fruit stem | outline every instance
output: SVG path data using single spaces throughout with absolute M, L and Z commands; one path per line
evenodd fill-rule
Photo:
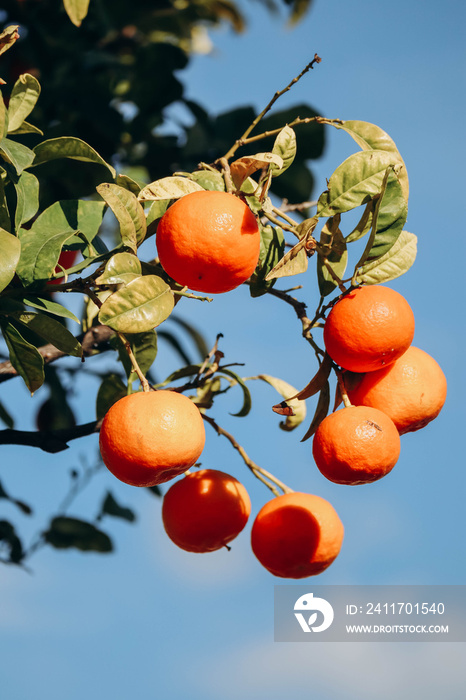
M 234 448 L 238 451 L 246 465 L 256 477 L 270 489 L 275 496 L 281 496 L 279 489 L 285 493 L 291 493 L 294 491 L 287 486 L 272 474 L 258 465 L 249 457 L 244 449 L 236 440 L 232 435 L 219 426 L 213 418 L 202 413 L 202 418 L 212 426 L 218 435 L 222 435 L 228 439 Z
M 148 381 L 141 370 L 131 347 L 130 343 L 124 334 L 117 332 L 117 334 L 123 344 L 126 351 L 132 364 L 133 370 L 137 375 L 139 379 L 144 392 L 150 392 L 150 386 Z
M 345 408 L 351 407 L 352 405 L 350 400 L 348 396 L 342 372 L 339 370 L 335 369 L 336 375 L 337 375 L 338 385 L 341 397 L 343 401 Z

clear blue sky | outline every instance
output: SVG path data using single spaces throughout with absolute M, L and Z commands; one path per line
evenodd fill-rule
M 419 255 L 411 272 L 391 284 L 409 300 L 416 317 L 415 343 L 434 356 L 445 371 L 449 385 L 447 403 L 439 418 L 422 432 L 403 436 L 401 458 L 391 475 L 368 487 L 348 488 L 326 482 L 313 465 L 310 442 L 300 443 L 303 432 L 288 434 L 278 430 L 276 416 L 269 410 L 277 395 L 267 386 L 252 386 L 254 406 L 250 421 L 230 417 L 232 397 L 222 402 L 215 414 L 222 425 L 235 434 L 252 458 L 298 490 L 310 491 L 330 499 L 346 524 L 346 535 L 341 555 L 319 579 L 318 584 L 465 584 L 464 517 L 464 324 L 462 262 L 464 254 L 463 205 L 465 142 L 462 122 L 465 109 L 464 2 L 452 0 L 434 4 L 403 0 L 381 3 L 358 0 L 352 3 L 316 0 L 311 14 L 292 32 L 254 3 L 243 3 L 250 18 L 249 31 L 239 38 L 226 30 L 213 34 L 215 54 L 195 58 L 189 70 L 181 74 L 189 96 L 216 112 L 249 103 L 259 110 L 318 52 L 324 61 L 281 100 L 281 107 L 307 101 L 325 116 L 374 122 L 391 134 L 407 164 L 412 189 L 407 228 L 419 237 Z M 0 668 L 2 700 L 79 700 L 106 697 L 116 700 L 162 698 L 280 700 L 284 697 L 355 700 L 421 697 L 426 700 L 462 698 L 464 645 L 406 644 L 274 644 L 273 639 L 273 587 L 278 581 L 261 568 L 249 550 L 249 527 L 240 536 L 231 550 L 203 556 L 186 554 L 170 543 L 161 530 L 160 501 L 101 474 L 75 503 L 69 515 L 94 517 L 101 491 L 108 485 L 122 503 L 135 507 L 140 517 L 135 525 L 109 520 L 102 524 L 115 538 L 116 554 L 102 556 L 44 550 L 32 561 L 34 575 L 3 567 L 0 579 Z M 244 377 L 262 372 L 278 376 L 301 388 L 316 368 L 293 313 L 273 299 L 250 300 L 243 289 L 196 308 L 196 320 L 211 341 L 222 331 L 227 362 L 245 362 Z M 61 455 L 49 456 L 28 448 L 2 448 L 2 479 L 10 491 L 35 505 L 36 516 L 31 522 L 3 501 L 2 512 L 24 532 L 34 533 L 68 490 L 68 471 L 85 455 L 91 460 L 98 442 L 91 436 Z M 223 439 L 210 433 L 202 464 L 232 472 L 247 486 L 256 512 L 269 497 Z M 326 155 L 315 166 L 318 196 L 335 167 L 356 148 L 348 135 L 329 129 Z M 12 401 L 19 428 L 32 428 L 32 420 L 24 413 L 28 393 L 15 381 L 2 386 L 3 401 Z M 84 422 L 93 418 L 95 384 L 90 379 L 86 399 L 76 403 L 77 418 Z M 160 349 L 160 376 L 175 366 L 166 349 Z M 315 295 L 312 287 L 301 296 L 314 309 Z

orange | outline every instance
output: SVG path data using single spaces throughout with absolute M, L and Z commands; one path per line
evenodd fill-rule
M 393 362 L 404 353 L 411 344 L 414 334 L 414 316 L 410 306 L 403 296 L 391 289 L 380 285 L 360 287 L 346 294 L 334 305 L 325 323 L 323 336 L 327 352 L 334 361 L 343 368 L 356 372 L 367 372 L 379 369 Z
M 206 293 L 220 293 L 232 290 L 249 278 L 257 266 L 260 249 L 260 233 L 255 216 L 246 204 L 236 196 L 225 192 L 209 191 L 197 191 L 181 197 L 165 212 L 157 227 L 156 242 L 159 259 L 164 269 L 176 282 L 193 290 Z
M 265 504 L 254 521 L 251 533 L 251 544 L 253 552 L 259 561 L 269 572 L 278 577 L 299 579 L 318 574 L 325 570 L 339 554 L 344 534 L 344 527 L 338 515 L 331 504 L 321 497 L 305 493 L 293 492 L 279 496 Z
M 313 455 L 318 468 L 325 477 L 335 483 L 356 485 L 376 481 L 391 471 L 398 459 L 400 452 L 400 439 L 398 431 L 392 420 L 379 409 L 363 406 L 350 406 L 332 413 L 321 422 L 314 436 L 313 445 Z
M 247 523 L 251 508 L 249 496 L 245 488 L 238 480 L 226 473 L 215 470 L 204 469 L 189 474 L 171 486 L 163 498 L 162 515 L 164 527 L 170 539 L 179 547 L 187 551 L 200 553 L 215 551 L 225 546 L 241 532 Z
M 103 461 L 110 471 L 123 482 L 136 486 L 151 486 L 165 482 L 184 472 L 196 462 L 200 456 L 205 442 L 205 431 L 201 414 L 193 402 L 182 394 L 168 390 L 141 392 L 125 396 L 112 405 L 103 420 L 100 432 L 100 449 Z
M 351 402 L 357 405 L 362 404 L 383 410 L 394 422 L 400 434 L 419 430 L 438 416 L 446 400 L 447 382 L 444 373 L 436 361 L 427 353 L 412 345 L 402 356 L 389 366 L 380 370 L 364 374 L 354 390 L 347 389 Z

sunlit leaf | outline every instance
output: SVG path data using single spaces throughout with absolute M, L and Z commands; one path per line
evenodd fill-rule
M 8 115 L 9 119 L 8 130 L 9 133 L 13 132 L 20 128 L 24 121 L 32 111 L 39 97 L 41 89 L 39 82 L 35 77 L 27 73 L 20 75 L 13 88 L 11 94 L 8 109 Z
M 260 254 L 258 264 L 250 280 L 250 292 L 252 297 L 257 297 L 262 295 L 274 284 L 274 280 L 266 281 L 267 276 L 283 257 L 285 246 L 283 231 L 280 227 L 274 227 L 270 225 L 260 225 L 260 233 L 261 237 L 260 244 Z
M 117 253 L 110 258 L 106 264 L 104 272 L 95 280 L 98 285 L 105 285 L 126 284 L 135 279 L 141 276 L 142 272 L 141 264 L 138 258 L 134 255 L 130 253 Z
M 276 154 L 281 157 L 283 164 L 281 168 L 273 168 L 272 173 L 274 177 L 281 175 L 284 171 L 288 169 L 295 159 L 297 148 L 296 136 L 294 131 L 290 126 L 285 126 L 277 136 L 272 151 L 272 153 Z
M 409 184 L 407 170 L 403 160 L 392 138 L 383 130 L 378 126 L 368 122 L 353 120 L 348 120 L 340 123 L 336 122 L 332 122 L 333 127 L 346 131 L 363 150 L 381 150 L 386 151 L 395 155 L 398 162 L 403 166 L 400 171 L 399 176 L 402 187 L 404 197 L 408 201 L 409 191 Z
M 17 230 L 25 223 L 31 220 L 37 212 L 39 207 L 39 180 L 31 173 L 25 170 L 14 184 L 16 191 L 17 201 L 15 215 L 15 224 Z
M 286 402 L 293 411 L 293 415 L 286 415 L 286 419 L 279 424 L 280 428 L 286 431 L 294 430 L 297 427 L 302 423 L 306 416 L 306 403 L 302 400 L 296 399 L 292 399 Z M 288 396 L 296 395 L 297 391 L 293 386 L 281 379 L 265 374 L 261 374 L 256 377 L 270 384 L 285 400 Z
M 218 172 L 207 170 L 200 170 L 192 173 L 191 178 L 205 190 L 214 191 L 225 191 L 225 182 L 223 176 Z
M 357 273 L 353 281 L 356 284 L 381 284 L 394 279 L 400 276 L 410 269 L 414 262 L 416 257 L 417 247 L 417 237 L 413 234 L 403 230 L 395 243 L 385 255 L 372 262 L 367 263 L 358 269 Z
M 197 191 L 204 191 L 203 187 L 194 181 L 185 177 L 175 176 L 160 179 L 151 183 L 142 189 L 138 197 L 139 201 L 160 200 L 166 200 L 177 199 L 187 194 Z
M 170 288 L 161 278 L 154 275 L 147 275 L 129 282 L 126 286 L 110 295 L 100 308 L 99 319 L 102 324 L 107 325 L 113 329 L 125 333 L 137 333 L 150 330 L 162 323 L 170 314 L 174 306 L 174 297 Z
M 70 19 L 75 26 L 79 27 L 81 24 L 83 19 L 86 17 L 90 0 L 63 0 L 64 6 L 67 13 Z
M 111 208 L 120 225 L 120 233 L 123 244 L 129 247 L 135 252 L 144 239 L 147 230 L 145 214 L 143 209 L 135 194 L 124 188 L 114 184 L 104 183 L 97 187 L 97 191 L 100 195 Z
M 391 153 L 379 150 L 370 150 L 356 153 L 347 158 L 334 172 L 329 181 L 328 189 L 319 197 L 317 209 L 317 216 L 324 217 L 348 211 L 367 202 L 380 192 L 387 168 L 396 165 L 396 157 Z
M 21 256 L 17 268 L 17 273 L 23 283 L 27 285 L 36 280 L 46 280 L 50 278 L 56 267 L 62 246 L 66 242 L 76 233 L 72 230 L 50 234 L 49 232 L 39 232 L 32 228 L 30 230 L 20 229 L 19 234 L 21 245 Z
M 35 158 L 35 154 L 33 151 L 22 144 L 8 138 L 3 138 L 0 142 L 0 155 L 5 161 L 13 166 L 17 174 L 20 175 L 24 169 L 30 166 L 33 162 Z
M 13 278 L 21 255 L 21 244 L 19 239 L 15 236 L 1 228 L 0 229 L 0 248 L 1 254 L 0 277 L 0 291 L 6 288 Z
M 34 166 L 56 159 L 67 158 L 101 165 L 107 168 L 114 179 L 116 176 L 116 170 L 109 164 L 90 146 L 79 138 L 66 136 L 45 140 L 34 148 L 35 156 Z

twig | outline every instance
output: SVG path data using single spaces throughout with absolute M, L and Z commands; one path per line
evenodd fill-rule
M 249 457 L 244 449 L 236 440 L 233 435 L 232 435 L 219 426 L 214 419 L 205 414 L 201 414 L 203 419 L 211 425 L 217 433 L 218 435 L 222 435 L 227 438 L 234 448 L 238 451 L 246 465 L 256 477 L 263 483 L 277 496 L 281 495 L 278 489 L 280 489 L 285 493 L 291 493 L 293 489 L 291 489 L 269 472 L 260 467 Z
M 279 98 L 293 87 L 308 71 L 312 69 L 316 63 L 320 63 L 322 59 L 316 53 L 311 62 L 306 65 L 299 75 L 294 78 L 285 88 L 280 91 L 277 91 L 267 105 L 230 149 L 225 155 L 224 158 L 228 161 L 240 146 L 247 142 L 249 135 L 257 125 L 270 110 L 274 104 Z M 258 138 L 265 138 L 261 135 L 258 137 L 252 137 L 249 142 Z M 280 128 L 277 133 L 282 130 Z

